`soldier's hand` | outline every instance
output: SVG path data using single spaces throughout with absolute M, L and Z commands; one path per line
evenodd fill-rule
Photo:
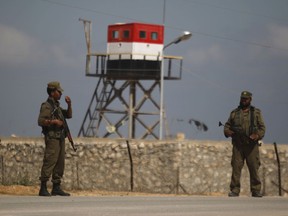
M 249 136 L 250 138 L 251 139 L 255 141 L 259 139 L 259 135 L 254 133 Z
M 234 134 L 235 133 L 231 130 L 226 130 L 225 132 L 225 136 L 228 137 L 232 137 Z
M 69 96 L 65 96 L 65 102 L 69 105 L 71 105 L 71 100 Z
M 58 119 L 53 119 L 55 120 L 52 120 L 54 125 L 58 126 L 59 127 L 63 126 L 63 121 Z

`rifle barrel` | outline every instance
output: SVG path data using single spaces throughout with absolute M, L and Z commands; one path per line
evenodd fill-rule
M 61 113 L 61 115 L 59 115 L 59 111 L 62 112 L 61 110 L 58 110 L 58 112 L 55 112 L 58 108 L 55 108 L 54 111 L 52 112 L 54 114 L 54 112 L 56 113 L 57 116 L 58 116 L 58 118 L 60 118 L 63 121 L 63 127 L 64 127 L 64 129 L 67 135 L 67 137 L 71 145 L 72 149 L 74 150 L 74 152 L 76 152 L 77 148 L 75 148 L 73 139 L 73 140 L 70 132 L 70 130 L 66 120 L 62 113 Z

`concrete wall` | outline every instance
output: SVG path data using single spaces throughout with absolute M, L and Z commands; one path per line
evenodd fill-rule
M 230 164 L 232 147 L 229 140 L 225 141 L 172 140 L 164 141 L 131 140 L 127 143 L 124 139 L 75 138 L 74 142 L 78 149 L 75 154 L 67 141 L 66 166 L 63 181 L 63 187 L 67 189 L 92 189 L 118 191 L 132 191 L 140 192 L 163 193 L 196 194 L 208 195 L 228 193 L 231 174 L 231 168 Z M 17 184 L 26 185 L 37 185 L 43 158 L 44 148 L 43 138 L 2 138 L 0 144 L 0 184 L 5 185 Z M 275 151 L 273 144 L 265 144 L 260 148 L 261 160 L 262 164 L 260 170 L 264 195 L 278 195 L 278 170 Z M 277 145 L 281 163 L 282 188 L 288 190 L 288 159 L 288 145 Z M 241 193 L 249 195 L 249 174 L 245 165 L 241 179 L 242 189 Z M 130 148 L 131 156 L 129 156 L 128 143 Z M 131 157 L 133 162 L 131 165 Z

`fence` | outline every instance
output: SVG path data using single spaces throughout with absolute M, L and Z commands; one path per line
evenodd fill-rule
M 231 175 L 231 157 L 232 147 L 229 140 L 225 141 L 176 140 L 168 140 L 158 141 L 114 139 L 80 138 L 75 138 L 74 142 L 77 148 L 77 152 L 73 151 L 67 142 L 65 173 L 63 180 L 63 188 L 70 189 L 88 190 L 92 189 L 116 191 L 128 191 L 158 193 L 193 194 L 203 195 L 228 194 Z M 24 185 L 38 185 L 44 150 L 44 143 L 43 138 L 23 138 L 1 138 L 0 147 L 0 184 L 5 185 L 19 184 Z M 272 144 L 264 144 L 260 149 L 261 164 L 260 173 L 262 184 L 262 192 L 267 195 L 279 195 L 278 167 L 275 149 Z M 288 145 L 278 145 L 278 153 L 281 166 L 280 173 L 282 177 L 281 193 L 287 196 L 288 181 L 287 161 L 288 155 Z M 241 194 L 249 195 L 250 191 L 249 171 L 245 165 L 242 173 L 241 182 Z

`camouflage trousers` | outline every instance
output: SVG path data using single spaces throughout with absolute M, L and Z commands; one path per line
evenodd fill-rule
M 259 146 L 256 144 L 247 145 L 243 145 L 239 144 L 240 145 L 233 144 L 232 157 L 231 163 L 232 167 L 232 174 L 231 178 L 230 189 L 231 191 L 236 193 L 240 193 L 241 183 L 240 184 L 241 173 L 245 160 L 246 162 L 250 176 L 250 188 L 251 192 L 260 192 L 261 188 L 261 183 L 258 172 L 261 164 L 260 159 L 259 150 Z
M 65 139 L 53 139 L 45 137 L 45 149 L 42 168 L 41 169 L 41 175 L 39 179 L 42 181 L 48 181 L 52 174 L 52 182 L 57 184 L 57 183 L 61 184 L 61 179 L 64 173 L 65 161 Z

